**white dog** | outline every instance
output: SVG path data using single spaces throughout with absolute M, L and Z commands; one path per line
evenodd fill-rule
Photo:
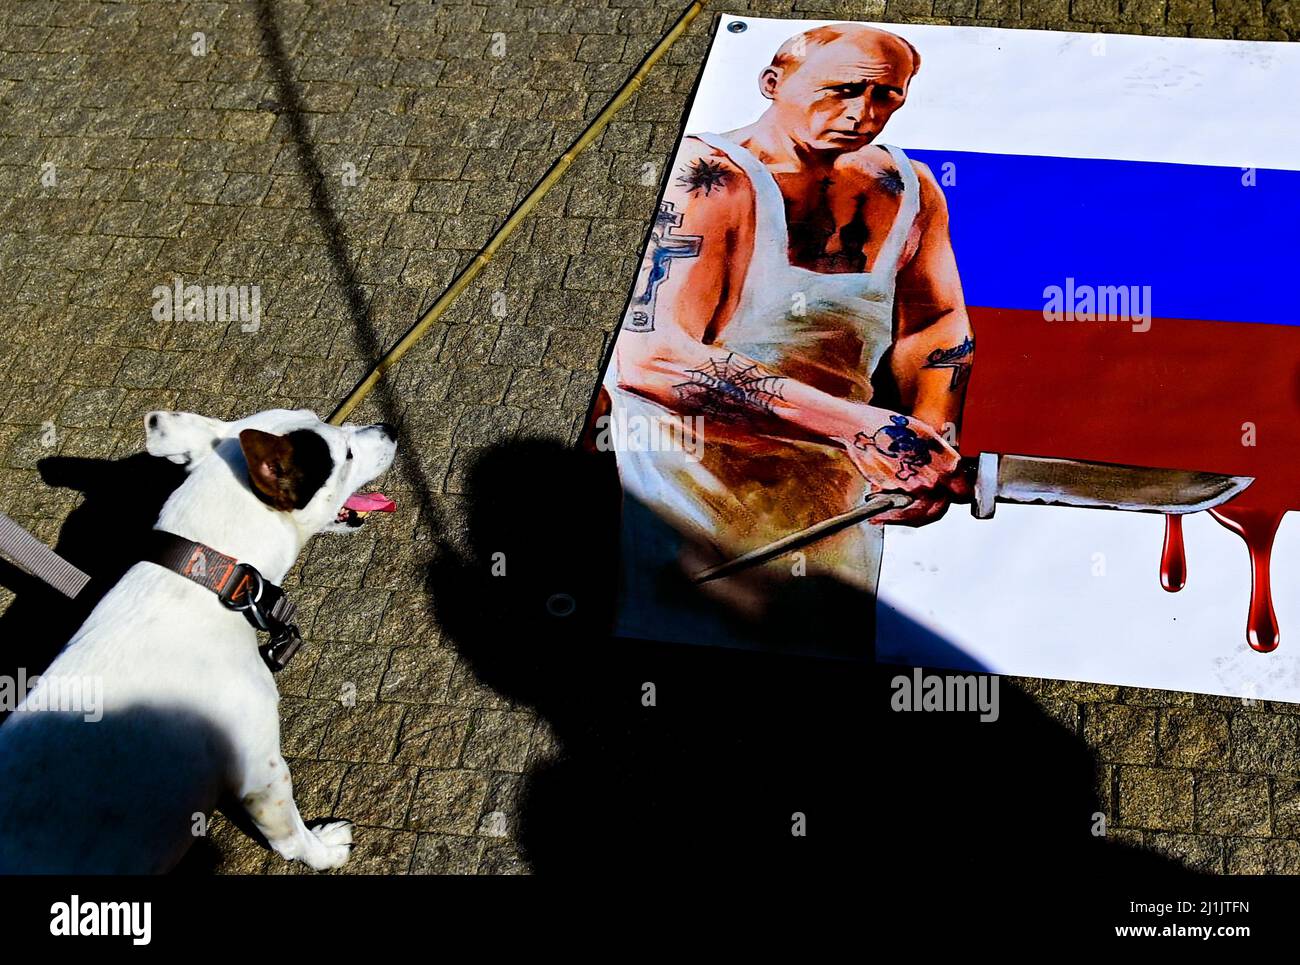
M 0 873 L 149 873 L 166 871 L 180 861 L 224 793 L 233 792 L 276 853 L 319 870 L 341 866 L 351 850 L 351 824 L 342 820 L 309 830 L 299 814 L 280 745 L 278 693 L 249 619 L 222 602 L 216 590 L 228 569 L 245 581 L 245 603 L 256 597 L 257 581 L 245 568 L 230 569 L 229 558 L 257 569 L 265 583 L 279 584 L 310 537 L 319 532 L 355 530 L 360 518 L 345 505 L 370 506 L 354 493 L 387 469 L 395 456 L 395 433 L 385 425 L 334 428 L 307 411 L 271 410 L 231 423 L 186 413 L 156 412 L 146 416 L 147 451 L 188 466 L 188 477 L 166 502 L 154 529 L 180 537 L 191 557 L 185 569 L 140 561 L 107 593 L 0 732 Z M 59 708 L 70 680 L 102 686 L 102 704 L 93 715 Z

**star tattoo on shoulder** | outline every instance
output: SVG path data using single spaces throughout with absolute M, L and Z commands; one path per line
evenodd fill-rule
M 887 194 L 896 197 L 902 194 L 905 189 L 905 183 L 900 172 L 892 167 L 881 171 L 876 174 L 875 179 Z
M 686 172 L 678 176 L 677 183 L 686 188 L 692 196 L 701 189 L 707 197 L 714 190 L 722 190 L 726 185 L 729 172 L 719 162 L 701 158 L 691 163 Z

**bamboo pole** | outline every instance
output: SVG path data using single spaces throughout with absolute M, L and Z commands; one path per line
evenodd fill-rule
M 372 390 L 385 373 L 396 366 L 405 353 L 419 341 L 490 261 L 500 247 L 571 165 L 575 158 L 598 137 L 613 117 L 639 88 L 650 70 L 703 9 L 700 0 L 694 0 L 610 102 L 521 202 L 494 235 L 436 301 L 380 360 L 331 415 L 328 422 L 339 426 Z

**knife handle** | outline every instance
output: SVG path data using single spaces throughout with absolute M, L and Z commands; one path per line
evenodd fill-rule
M 981 452 L 976 459 L 973 469 L 973 485 L 972 516 L 977 519 L 988 519 L 993 517 L 995 511 L 998 488 L 998 473 L 999 457 L 997 453 Z

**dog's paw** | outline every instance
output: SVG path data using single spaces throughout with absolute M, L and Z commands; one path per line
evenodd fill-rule
M 328 823 L 309 829 L 320 845 L 302 858 L 313 870 L 321 871 L 339 867 L 349 858 L 352 843 L 352 825 L 350 821 L 342 820 Z

